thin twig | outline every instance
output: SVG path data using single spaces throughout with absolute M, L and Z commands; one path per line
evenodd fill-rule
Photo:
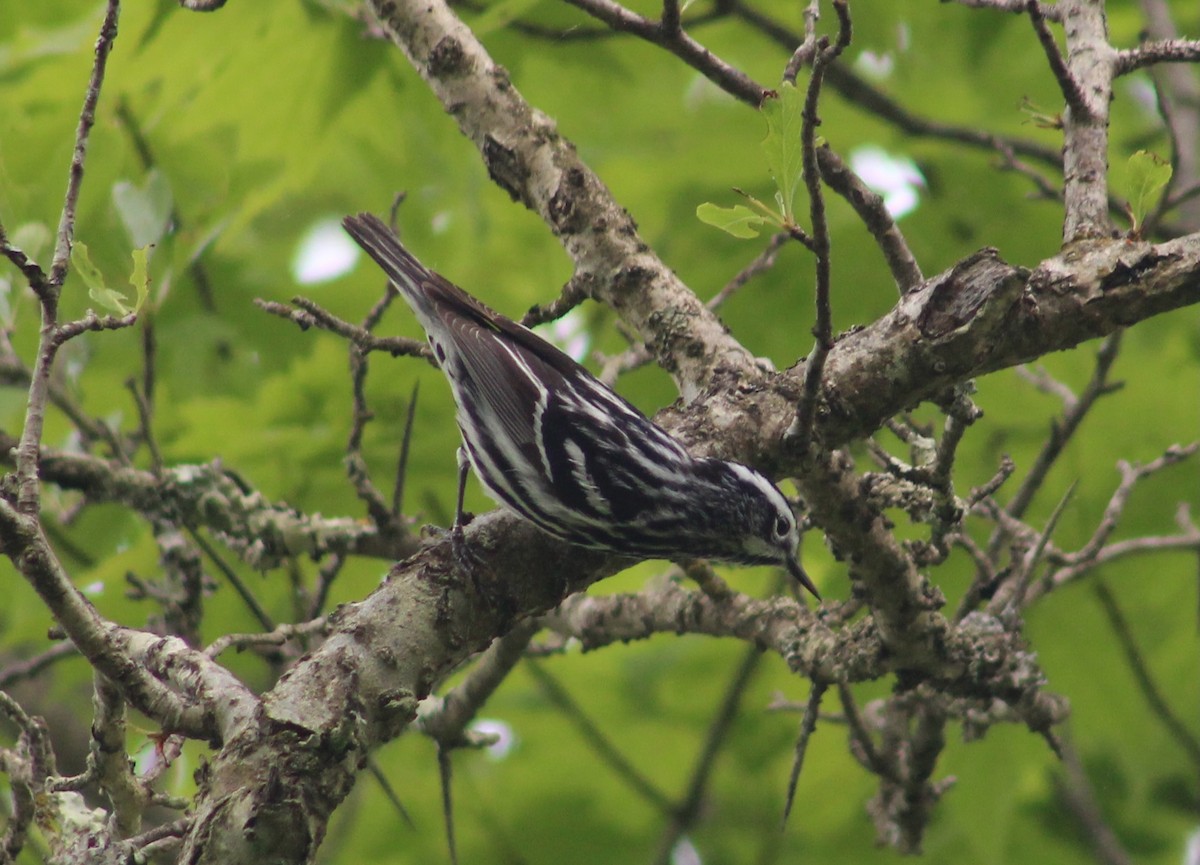
M 593 722 L 559 682 L 539 663 L 529 658 L 524 668 L 539 685 L 543 693 L 573 724 L 602 762 L 606 763 L 632 790 L 664 814 L 671 815 L 675 809 L 668 796 L 658 788 L 622 755 L 600 726 Z
M 715 295 L 706 304 L 709 309 L 717 310 L 732 296 L 756 276 L 773 268 L 778 257 L 778 252 L 791 236 L 786 232 L 777 232 L 771 236 L 765 248 L 750 262 L 744 267 Z M 643 348 L 642 352 L 648 359 L 649 355 Z
M 1104 580 L 1095 580 L 1094 591 L 1101 604 L 1118 639 L 1134 677 L 1150 709 L 1192 763 L 1195 771 L 1200 772 L 1200 740 L 1187 727 L 1171 708 L 1154 679 L 1136 643 L 1130 626 L 1118 604 L 1115 596 Z
M 243 601 L 252 614 L 259 622 L 265 631 L 270 632 L 274 631 L 277 626 L 233 568 L 226 563 L 212 544 L 194 529 L 187 527 L 188 533 L 193 540 L 205 553 L 215 565 Z
M 161 475 L 164 464 L 152 427 L 152 407 L 149 399 L 134 378 L 128 378 L 125 383 L 133 398 L 138 413 L 141 436 L 151 455 L 151 470 L 156 476 Z
M 989 606 L 991 612 L 1013 621 L 1018 617 L 1026 599 L 1026 594 L 1034 573 L 1042 561 L 1049 542 L 1078 485 L 1076 480 L 1067 489 L 1051 514 L 1035 543 L 1025 555 L 1018 570 L 1005 588 L 1010 591 L 999 591 Z
M 319 569 L 316 590 L 312 595 L 305 613 L 308 619 L 314 619 L 321 615 L 328 600 L 329 591 L 347 560 L 346 554 L 339 552 L 334 552 Z
M 1007 513 L 1018 520 L 1023 516 L 1036 494 L 1041 488 L 1050 470 L 1088 413 L 1100 397 L 1113 392 L 1117 387 L 1109 382 L 1109 374 L 1119 352 L 1123 331 L 1118 330 L 1104 340 L 1096 352 L 1096 365 L 1089 383 L 1073 404 L 1064 397 L 1064 412 L 1061 418 L 1053 423 L 1048 437 L 1028 473 L 1006 508 Z
M 451 748 L 439 744 L 437 751 L 437 757 L 441 790 L 441 801 L 449 858 L 451 865 L 458 865 L 458 861 L 453 814 L 452 779 Z
M 376 781 L 386 798 L 398 814 L 411 829 L 415 829 L 415 823 L 390 781 L 374 757 L 368 757 L 366 769 Z
M 677 38 L 681 33 L 681 13 L 679 0 L 663 0 L 663 9 L 659 25 L 664 34 L 672 35 Z
M 1143 464 L 1133 464 L 1120 460 L 1118 467 L 1122 477 L 1121 482 L 1113 493 L 1095 532 L 1085 545 L 1068 559 L 1068 563 L 1087 561 L 1095 556 L 1115 530 L 1136 484 L 1145 478 L 1192 456 L 1200 449 L 1200 442 L 1194 442 L 1186 446 L 1172 445 L 1159 458 Z
M 816 259 L 816 321 L 813 328 L 815 345 L 807 359 L 802 393 L 788 437 L 797 440 L 800 452 L 806 452 L 811 442 L 824 363 L 833 345 L 830 274 L 830 240 L 815 145 L 815 131 L 820 122 L 817 110 L 825 70 L 851 42 L 852 29 L 846 0 L 834 0 L 834 8 L 839 20 L 838 38 L 831 46 L 825 41 L 819 42 L 819 49 L 814 59 L 803 110 L 801 127 L 803 178 L 809 194 L 812 246 Z
M 61 214 L 49 283 L 56 296 L 65 281 L 74 234 L 75 215 L 83 178 L 87 146 L 105 74 L 107 61 L 116 37 L 120 5 L 119 0 L 108 0 L 105 16 L 96 42 L 94 63 L 78 123 L 70 167 L 68 183 Z M 41 295 L 44 301 L 47 295 Z
M 762 652 L 757 646 L 749 645 L 725 691 L 716 714 L 711 723 L 693 769 L 683 798 L 672 810 L 672 819 L 659 844 L 655 865 L 667 865 L 681 837 L 691 829 L 699 817 L 717 754 L 725 742 L 743 696 L 762 657 Z
M 1200 60 L 1200 40 L 1186 39 L 1168 39 L 1146 42 L 1133 49 L 1121 50 L 1116 53 L 1114 72 L 1117 76 L 1124 75 L 1142 68 L 1161 63 L 1194 63 Z
M 794 84 L 801 68 L 811 63 L 818 46 L 818 39 L 816 31 L 816 26 L 820 19 L 820 5 L 819 0 L 809 0 L 802 14 L 804 25 L 804 39 L 797 47 L 787 63 L 782 77 L 784 81 Z
M 1047 25 L 1045 12 L 1039 0 L 1028 0 L 1026 10 L 1053 73 L 1069 107 L 1078 122 L 1088 118 L 1094 119 L 1094 113 L 1079 83 L 1070 70 L 1064 57 Z
M 419 381 L 415 381 L 407 408 L 404 428 L 401 441 L 391 504 L 392 515 L 399 516 L 402 512 L 405 487 L 408 471 L 409 459 L 412 436 L 415 425 L 415 415 L 419 392 Z
M 838 692 L 843 711 L 843 717 L 850 733 L 851 752 L 863 767 L 878 776 L 894 782 L 898 780 L 898 770 L 895 762 L 896 754 L 879 751 L 863 718 L 849 685 L 843 682 L 838 684 Z
M 1105 819 L 1094 791 L 1076 750 L 1070 743 L 1064 742 L 1060 744 L 1064 773 L 1055 777 L 1055 786 L 1067 809 L 1078 823 L 1101 865 L 1133 865 L 1134 860 L 1124 849 L 1115 833 Z
M 58 661 L 63 659 L 78 656 L 78 651 L 74 644 L 65 640 L 26 660 L 14 662 L 0 669 L 0 690 L 8 688 L 14 683 L 24 679 L 31 678 Z
M 827 185 L 850 203 L 874 238 L 884 257 L 902 297 L 922 284 L 924 277 L 916 259 L 898 226 L 885 206 L 882 196 L 870 189 L 854 171 L 827 144 L 817 148 L 817 158 L 822 178 Z
M 518 624 L 507 634 L 495 640 L 481 656 L 463 681 L 452 689 L 441 700 L 428 700 L 422 705 L 418 721 L 420 729 L 438 742 L 441 748 L 453 748 L 463 744 L 464 731 L 486 702 L 522 659 L 530 640 L 541 628 L 536 618 Z
M 573 277 L 564 286 L 558 298 L 546 305 L 536 305 L 526 312 L 520 322 L 523 326 L 531 328 L 561 318 L 588 298 L 584 281 Z
M 215 640 L 204 650 L 204 654 L 211 659 L 215 659 L 224 652 L 231 648 L 241 651 L 249 647 L 272 646 L 281 646 L 290 641 L 300 639 L 309 635 L 325 633 L 329 627 L 327 617 L 319 617 L 306 622 L 295 624 L 287 623 L 280 625 L 270 632 L 238 634 L 225 634 Z
M 12 245 L 2 224 L 0 224 L 0 252 L 25 276 L 27 283 L 37 296 L 41 296 L 47 289 L 47 278 L 44 272 L 38 264 L 30 259 L 21 249 Z
M 365 505 L 370 518 L 381 531 L 385 531 L 394 520 L 394 514 L 385 498 L 372 481 L 361 450 L 362 438 L 367 424 L 374 416 L 366 403 L 365 384 L 369 367 L 368 354 L 357 342 L 350 342 L 349 347 L 352 399 L 352 420 L 347 442 L 344 462 L 348 478 L 357 496 Z
M 846 63 L 834 63 L 826 72 L 827 83 L 845 99 L 909 135 L 944 140 L 993 151 L 1006 148 L 1017 154 L 1061 170 L 1062 160 L 1059 149 L 1026 139 L 1010 138 L 978 129 L 947 124 L 912 113 L 880 89 L 869 82 Z M 750 24 L 785 50 L 790 51 L 804 39 L 801 35 L 741 0 L 722 0 L 720 7 L 728 10 L 729 15 Z M 1053 21 L 1055 8 L 1050 7 L 1043 10 L 1046 17 Z M 1023 12 L 1025 0 L 1016 0 Z
M 256 299 L 255 304 L 266 312 L 294 322 L 304 331 L 312 327 L 329 331 L 352 341 L 367 351 L 385 351 L 394 356 L 416 356 L 425 358 L 432 364 L 432 356 L 425 341 L 399 337 L 378 337 L 361 328 L 333 315 L 311 301 L 298 297 L 293 299 L 294 306 L 278 302 Z
M 794 803 L 794 799 L 808 744 L 816 728 L 821 700 L 827 687 L 827 683 L 814 681 L 811 685 L 810 695 L 803 715 L 797 740 L 795 745 L 791 770 L 789 775 L 782 821 L 786 825 Z
M 723 90 L 751 106 L 758 107 L 769 91 L 739 69 L 725 62 L 690 36 L 680 27 L 670 28 L 635 13 L 612 0 L 568 0 L 569 3 L 618 31 L 631 33 L 667 50 L 698 71 Z

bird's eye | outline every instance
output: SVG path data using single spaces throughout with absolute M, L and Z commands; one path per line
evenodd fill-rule
M 785 538 L 791 533 L 791 523 L 786 516 L 780 515 L 777 519 L 775 527 L 775 533 L 778 538 Z

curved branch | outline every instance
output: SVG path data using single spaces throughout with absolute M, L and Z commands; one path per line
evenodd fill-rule
M 615 309 L 646 343 L 661 366 L 673 376 L 685 400 L 691 400 L 718 367 L 731 368 L 753 379 L 761 375 L 751 355 L 732 338 L 717 318 L 642 241 L 631 218 L 549 118 L 529 105 L 478 40 L 442 0 L 370 1 L 385 31 L 401 49 L 479 151 L 493 181 L 546 222 L 572 258 L 577 270 L 572 282 Z

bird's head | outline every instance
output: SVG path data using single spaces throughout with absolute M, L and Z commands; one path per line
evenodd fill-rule
M 720 486 L 729 492 L 717 510 L 724 512 L 738 532 L 736 541 L 738 549 L 726 552 L 718 557 L 745 564 L 774 564 L 786 567 L 792 576 L 819 599 L 819 593 L 796 558 L 796 552 L 800 537 L 797 521 L 790 505 L 778 488 L 762 474 L 739 463 L 710 460 L 711 468 L 723 476 Z

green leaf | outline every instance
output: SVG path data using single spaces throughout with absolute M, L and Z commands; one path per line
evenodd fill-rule
M 133 268 L 129 280 L 136 293 L 136 301 L 133 311 L 137 312 L 142 309 L 149 293 L 150 276 L 148 270 L 148 258 L 153 245 L 143 247 L 132 250 Z
M 710 202 L 705 202 L 697 207 L 696 215 L 703 222 L 718 228 L 737 238 L 747 239 L 759 236 L 759 228 L 769 220 L 743 204 L 728 208 Z
M 119 181 L 113 185 L 112 194 L 114 206 L 134 247 L 145 247 L 161 240 L 167 227 L 173 204 L 173 197 L 166 177 L 158 169 L 150 170 L 143 185 L 135 186 L 131 181 Z
M 91 291 L 101 291 L 108 290 L 102 274 L 91 260 L 87 245 L 81 241 L 76 240 L 72 245 L 71 260 L 74 272 L 77 273 Z
M 91 260 L 87 245 L 81 241 L 75 241 L 72 247 L 71 258 L 73 268 L 88 287 L 89 298 L 105 309 L 123 316 L 131 311 L 123 294 L 108 287 L 101 272 Z
M 1130 204 L 1136 225 L 1141 225 L 1144 218 L 1157 203 L 1159 194 L 1171 179 L 1173 170 L 1171 164 L 1156 154 L 1140 149 L 1128 158 L 1126 169 L 1130 191 Z
M 804 96 L 793 84 L 784 82 L 779 89 L 776 96 L 766 99 L 760 109 L 767 123 L 768 132 L 761 144 L 778 190 L 785 222 L 793 223 L 795 195 L 802 180 L 802 154 L 801 133 Z

